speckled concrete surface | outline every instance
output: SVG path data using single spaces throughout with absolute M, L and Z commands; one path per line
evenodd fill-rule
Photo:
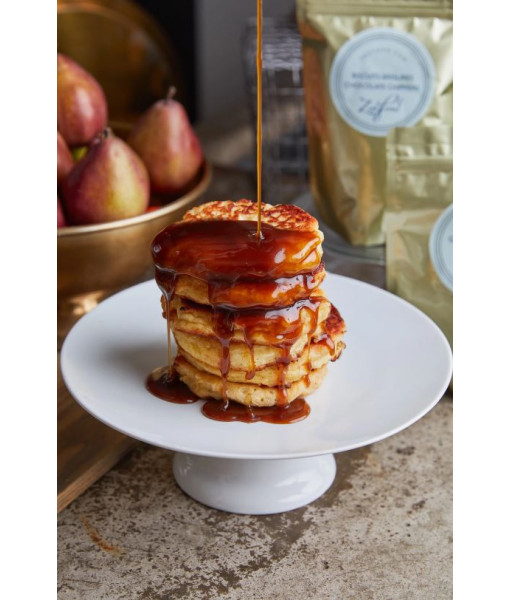
M 142 445 L 59 515 L 58 599 L 63 600 L 98 600 L 135 599 L 146 600 L 203 599 L 248 600 L 343 599 L 440 600 L 452 598 L 452 457 L 451 440 L 452 402 L 445 397 L 426 417 L 405 431 L 372 446 L 337 455 L 338 475 L 330 491 L 309 506 L 283 514 L 253 517 L 228 514 L 197 504 L 182 493 L 171 476 L 172 453 Z

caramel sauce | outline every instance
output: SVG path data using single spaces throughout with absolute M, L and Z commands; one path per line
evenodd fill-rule
M 259 280 L 259 281 L 240 279 L 234 285 L 227 281 L 217 280 L 206 282 L 208 291 L 207 296 L 209 305 L 216 307 L 236 310 L 241 309 L 282 307 L 309 296 L 318 286 L 321 280 L 318 276 L 323 268 L 322 262 L 319 267 L 308 273 L 301 274 L 291 277 L 274 280 Z M 176 273 L 168 269 L 163 269 L 156 266 L 155 278 L 161 290 L 165 293 L 175 289 Z
M 181 404 L 187 404 L 196 402 L 199 398 L 194 394 L 189 389 L 184 383 L 179 380 L 178 376 L 171 371 L 171 368 L 165 367 L 160 367 L 152 372 L 146 379 L 146 389 L 158 398 L 174 403 Z
M 311 317 L 308 332 L 308 354 L 312 335 L 317 326 L 318 316 L 318 310 L 323 300 L 319 297 L 302 299 L 291 306 L 283 307 L 278 309 L 242 311 L 237 313 L 234 318 L 235 325 L 242 329 L 244 339 L 248 341 L 248 346 L 252 349 L 254 342 L 256 335 L 263 336 L 264 342 L 280 349 L 280 356 L 277 360 L 278 375 L 277 390 L 277 406 L 284 406 L 288 403 L 286 383 L 286 376 L 288 365 L 292 361 L 291 352 L 292 347 L 304 333 L 304 320 L 301 315 L 302 311 L 307 311 Z M 255 370 L 252 350 L 252 370 L 250 374 Z
M 300 274 L 293 277 L 281 278 L 274 280 L 261 280 L 257 282 L 246 280 L 240 280 L 236 282 L 235 286 L 217 281 L 208 283 L 208 298 L 210 304 L 218 307 L 238 309 L 283 307 L 293 303 L 297 300 L 305 298 L 318 287 L 320 279 L 316 276 L 322 268 L 322 264 L 311 273 Z
M 213 328 L 217 338 L 221 345 L 222 349 L 222 353 L 219 366 L 222 380 L 222 395 L 224 402 L 228 401 L 226 390 L 227 377 L 230 367 L 230 345 L 231 339 L 234 333 L 234 329 L 233 318 L 234 314 L 230 311 L 213 310 Z
M 202 413 L 210 419 L 227 422 L 238 421 L 248 423 L 253 423 L 261 421 L 268 423 L 279 424 L 291 424 L 305 419 L 310 413 L 310 408 L 307 402 L 302 398 L 298 398 L 285 406 L 261 407 L 248 407 L 235 402 L 230 402 L 226 405 L 216 400 L 210 400 L 206 401 L 202 408 Z
M 167 374 L 170 379 L 172 375 L 171 365 L 173 363 L 172 359 L 171 336 L 171 318 L 170 314 L 171 310 L 170 305 L 172 299 L 169 294 L 164 294 L 164 302 L 167 325 Z
M 280 229 L 265 223 L 261 224 L 262 239 L 258 239 L 256 234 L 257 224 L 251 221 L 232 221 L 220 220 L 194 221 L 190 220 L 176 223 L 167 227 L 156 236 L 152 245 L 153 260 L 158 270 L 192 276 L 207 282 L 219 282 L 233 286 L 238 280 L 252 280 L 258 283 L 262 280 L 277 280 L 281 278 L 291 278 L 298 274 L 308 274 L 321 264 L 319 247 L 322 241 L 316 231 Z
M 256 59 L 257 81 L 257 157 L 256 161 L 257 167 L 257 205 L 258 209 L 257 228 L 257 238 L 262 238 L 261 221 L 262 180 L 262 57 L 262 26 L 263 28 L 262 14 L 263 10 L 262 5 L 262 0 L 257 0 L 257 46 Z
M 343 323 L 343 319 L 335 306 L 331 305 L 331 309 L 330 314 L 328 317 L 329 328 L 324 331 L 319 337 L 314 340 L 314 343 L 319 344 L 325 345 L 329 351 L 330 357 L 333 357 L 336 349 L 334 341 L 328 331 L 328 329 L 333 331 L 339 328 L 342 323 Z
M 276 309 L 267 309 L 261 308 L 239 311 L 227 309 L 213 309 L 212 316 L 214 332 L 223 349 L 219 367 L 222 379 L 223 400 L 227 401 L 226 386 L 227 377 L 230 366 L 230 344 L 236 327 L 242 331 L 243 338 L 251 352 L 251 367 L 246 377 L 247 381 L 252 379 L 256 371 L 253 348 L 257 338 L 263 337 L 264 343 L 280 349 L 281 355 L 277 360 L 278 376 L 277 390 L 279 407 L 287 404 L 286 381 L 286 373 L 288 365 L 292 360 L 291 349 L 294 344 L 304 333 L 304 320 L 301 315 L 302 311 L 307 311 L 310 316 L 310 323 L 308 329 L 307 351 L 309 356 L 312 335 L 317 326 L 319 308 L 324 299 L 320 297 L 311 297 L 299 301 L 292 305 Z M 188 309 L 203 310 L 202 306 L 188 300 L 181 300 Z
M 156 269 L 155 278 L 163 293 L 172 297 L 177 275 L 186 275 L 197 279 L 207 284 L 209 304 L 215 307 L 237 309 L 286 306 L 301 298 L 306 298 L 320 284 L 323 267 L 319 251 L 320 239 L 315 232 L 283 230 L 262 223 L 263 241 L 256 238 L 256 223 L 248 221 L 190 221 L 171 225 L 157 235 L 153 242 L 152 251 Z
M 243 330 L 244 338 L 253 341 L 256 336 L 264 337 L 265 343 L 276 346 L 286 343 L 292 345 L 303 334 L 303 320 L 301 314 L 303 310 L 307 311 L 311 317 L 310 331 L 314 330 L 317 325 L 319 307 L 324 300 L 321 296 L 300 299 L 292 305 L 278 308 L 267 308 L 259 307 L 249 310 L 237 311 L 233 313 L 233 324 Z
M 251 338 L 247 336 L 247 331 L 243 330 L 244 341 L 248 348 L 250 353 L 250 368 L 248 372 L 247 371 L 245 377 L 249 382 L 255 375 L 256 370 L 255 361 L 254 350 L 253 348 L 254 344 Z

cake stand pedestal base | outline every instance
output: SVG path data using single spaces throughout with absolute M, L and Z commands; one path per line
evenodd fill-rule
M 184 492 L 194 499 L 210 507 L 232 513 L 256 515 L 280 513 L 304 506 L 318 498 L 332 485 L 336 472 L 336 464 L 332 454 L 304 458 L 265 460 L 213 458 L 176 452 L 173 463 L 173 471 L 177 483 Z

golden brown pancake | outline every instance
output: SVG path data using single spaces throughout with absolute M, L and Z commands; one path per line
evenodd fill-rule
M 257 221 L 257 204 L 249 200 L 243 199 L 238 201 L 214 201 L 200 205 L 187 211 L 183 218 L 184 221 L 201 220 L 199 221 L 216 220 L 247 221 Z M 276 228 L 297 231 L 317 232 L 322 242 L 324 234 L 319 230 L 317 220 L 308 213 L 299 207 L 289 204 L 274 205 L 261 203 L 261 221 Z
M 319 288 L 325 277 L 325 269 L 322 263 L 313 273 L 300 275 L 282 280 L 278 283 L 269 280 L 264 282 L 253 282 L 239 281 L 232 285 L 226 285 L 213 287 L 212 292 L 214 296 L 214 304 L 221 306 L 240 308 L 289 306 L 301 299 L 309 297 L 313 292 Z M 208 283 L 197 278 L 186 275 L 182 275 L 177 278 L 175 290 L 175 294 L 193 301 L 199 304 L 212 304 L 211 289 Z
M 223 399 L 223 383 L 221 377 L 216 376 L 198 369 L 189 363 L 183 356 L 179 355 L 175 358 L 174 366 L 181 379 L 198 397 L 205 398 Z M 249 406 L 274 406 L 278 403 L 281 393 L 277 387 L 271 387 L 246 383 L 227 382 L 225 388 L 228 399 Z M 285 389 L 286 399 L 288 403 L 301 396 L 305 396 L 316 390 L 322 382 L 327 372 L 327 365 L 318 369 L 310 371 L 308 376 L 290 384 Z
M 241 311 L 231 311 L 226 314 L 232 324 L 233 330 L 232 341 L 245 342 L 247 335 L 253 344 L 270 345 L 294 337 L 298 334 L 307 335 L 314 332 L 318 324 L 326 320 L 330 313 L 331 305 L 319 288 L 309 299 L 305 299 L 285 309 Z M 171 304 L 171 314 L 172 330 L 202 336 L 216 337 L 215 319 L 222 311 L 214 311 L 207 305 L 191 302 L 175 294 Z M 164 312 L 164 302 L 162 304 Z
M 325 365 L 332 360 L 336 360 L 340 355 L 345 345 L 341 340 L 335 340 L 335 349 L 331 352 L 325 344 L 311 342 L 309 350 L 305 350 L 298 358 L 287 365 L 285 372 L 285 383 L 292 383 L 306 376 L 310 370 L 315 370 Z M 252 372 L 230 368 L 226 377 L 228 381 L 240 383 L 249 383 L 270 386 L 276 386 L 280 384 L 281 376 L 280 364 L 275 363 L 258 369 Z M 212 374 L 221 377 L 220 369 L 215 365 L 211 365 L 187 353 L 181 346 L 179 352 L 187 361 L 198 369 Z
M 171 277 L 176 294 L 200 304 L 237 308 L 288 306 L 301 299 L 306 298 L 318 288 L 324 279 L 325 271 L 322 261 L 322 249 L 323 233 L 319 230 L 316 219 L 300 208 L 292 205 L 276 205 L 262 204 L 262 226 L 268 228 L 264 233 L 266 241 L 258 242 L 256 238 L 244 231 L 249 222 L 255 223 L 257 216 L 257 204 L 247 200 L 212 202 L 194 208 L 187 212 L 181 222 L 158 235 L 153 246 L 153 255 L 159 276 L 164 277 L 164 271 L 176 273 L 176 277 Z M 251 239 L 249 245 L 251 254 L 248 259 L 244 253 L 238 260 L 246 260 L 246 266 L 250 266 L 269 250 L 271 258 L 270 263 L 263 262 L 264 268 L 252 276 L 233 256 L 242 244 L 238 245 L 232 240 L 233 247 L 228 250 L 227 267 L 221 257 L 226 250 L 222 246 L 222 240 L 230 240 L 229 232 L 212 233 L 212 225 L 188 232 L 186 227 L 195 223 L 199 226 L 213 220 L 216 228 L 224 229 L 225 221 L 243 222 L 241 239 Z M 274 246 L 282 256 L 272 256 Z M 266 271 L 267 266 L 272 272 Z
M 232 341 L 229 345 L 229 355 L 230 369 L 247 373 L 260 370 L 277 364 L 282 361 L 295 361 L 308 352 L 309 340 L 309 334 L 304 334 L 299 336 L 293 344 L 288 347 L 282 347 L 277 345 L 249 344 L 239 341 Z M 174 336 L 178 345 L 186 354 L 203 363 L 215 372 L 219 368 L 222 358 L 222 345 L 215 335 L 198 335 L 175 330 Z M 319 324 L 311 337 L 310 350 L 312 357 L 317 358 L 326 351 L 333 361 L 338 357 L 344 346 L 341 338 L 344 332 L 344 321 L 337 322 L 336 317 L 330 315 L 327 320 Z M 326 344 L 325 339 L 330 340 L 330 347 Z

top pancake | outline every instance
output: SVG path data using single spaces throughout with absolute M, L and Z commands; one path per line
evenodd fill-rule
M 292 306 L 283 309 L 267 310 L 248 310 L 229 312 L 218 310 L 213 311 L 210 307 L 194 303 L 176 295 L 170 303 L 170 317 L 172 324 L 172 329 L 195 335 L 218 338 L 218 331 L 224 334 L 233 341 L 245 342 L 247 340 L 253 344 L 272 345 L 287 342 L 293 343 L 299 336 L 313 334 L 318 325 L 327 319 L 330 313 L 331 304 L 325 297 L 321 289 L 317 289 L 309 299 L 300 301 Z M 163 299 L 162 305 L 164 315 L 166 318 L 166 304 Z
M 257 204 L 248 200 L 211 202 L 189 210 L 181 221 L 167 227 L 153 239 L 152 249 L 157 281 L 161 288 L 199 303 L 234 308 L 287 306 L 309 296 L 320 284 L 324 277 L 321 242 L 323 238 L 316 219 L 300 208 L 293 205 L 271 205 L 263 203 L 261 209 L 261 237 L 257 236 Z
M 210 220 L 257 221 L 257 203 L 244 199 L 235 202 L 230 200 L 222 201 L 213 201 L 193 208 L 187 211 L 183 218 L 184 221 Z M 276 228 L 281 229 L 299 231 L 317 232 L 322 242 L 324 236 L 319 229 L 317 220 L 311 215 L 302 209 L 294 205 L 286 204 L 273 205 L 261 202 L 261 221 Z
M 204 305 L 237 309 L 249 309 L 255 307 L 265 307 L 270 308 L 290 306 L 298 301 L 311 296 L 319 287 L 324 280 L 326 271 L 322 263 L 317 270 L 307 275 L 300 275 L 292 278 L 276 281 L 260 281 L 256 282 L 239 280 L 234 283 L 217 283 L 212 285 L 196 277 L 181 275 L 176 278 L 174 290 L 176 295 Z M 156 272 L 156 278 L 161 276 Z

